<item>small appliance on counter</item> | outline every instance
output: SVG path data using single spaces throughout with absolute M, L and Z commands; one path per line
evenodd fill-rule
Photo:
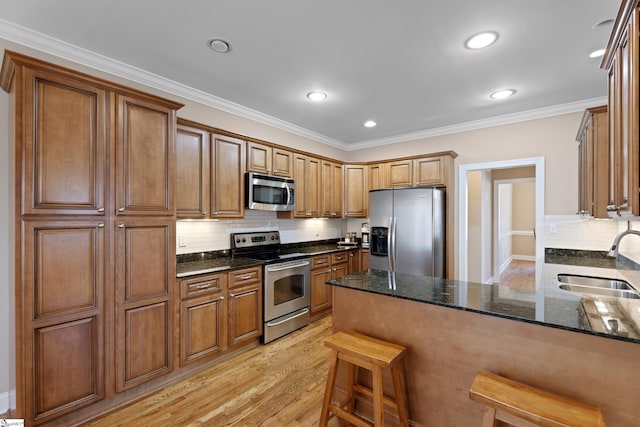
M 359 245 L 358 244 L 357 233 L 353 232 L 347 232 L 344 237 L 340 240 L 337 242 L 338 246 L 350 247 Z
M 370 231 L 369 223 L 362 223 L 361 226 L 361 247 L 364 248 L 369 248 L 369 229 Z

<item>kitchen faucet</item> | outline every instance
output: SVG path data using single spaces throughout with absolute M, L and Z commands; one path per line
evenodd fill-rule
M 620 233 L 616 236 L 607 256 L 617 258 L 618 254 L 618 247 L 620 242 L 623 237 L 627 235 L 632 234 L 640 236 L 640 231 L 630 229 L 630 221 L 627 221 L 627 230 Z

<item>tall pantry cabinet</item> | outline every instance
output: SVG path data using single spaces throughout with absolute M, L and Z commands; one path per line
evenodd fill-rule
M 171 336 L 173 328 L 172 285 L 175 274 L 175 209 L 173 203 L 175 112 L 181 105 L 15 53 L 6 51 L 0 76 L 1 87 L 11 94 L 15 159 L 15 252 L 16 410 L 13 416 L 25 419 L 27 425 L 38 425 L 99 401 L 172 370 L 174 361 Z

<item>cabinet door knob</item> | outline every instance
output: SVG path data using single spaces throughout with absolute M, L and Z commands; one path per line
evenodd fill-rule
M 220 300 L 224 300 L 224 296 L 222 296 L 218 299 Z
M 105 210 L 105 208 L 103 207 L 99 208 L 96 210 L 100 213 L 103 213 Z
M 229 296 L 233 298 L 233 297 L 237 296 L 233 293 L 229 294 Z
M 126 226 L 124 224 L 120 224 L 119 223 L 118 228 L 123 228 Z
M 119 209 L 118 207 L 118 212 L 124 212 L 125 210 L 125 208 L 124 207 L 120 207 Z
M 100 228 L 104 228 L 104 223 L 101 223 L 97 226 Z

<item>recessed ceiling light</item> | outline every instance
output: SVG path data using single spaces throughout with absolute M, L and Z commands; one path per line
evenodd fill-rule
M 364 123 L 365 128 L 366 127 L 371 128 L 376 126 L 377 124 L 376 122 L 372 120 L 369 120 Z
M 219 38 L 211 38 L 207 43 L 210 49 L 218 53 L 227 53 L 231 50 L 231 46 L 229 42 L 223 39 Z
M 313 101 L 321 101 L 326 99 L 327 98 L 327 94 L 323 92 L 315 91 L 314 92 L 310 92 L 306 95 L 308 99 L 312 100 Z
M 498 100 L 507 98 L 515 94 L 517 90 L 511 89 L 503 89 L 505 90 L 500 90 L 495 92 L 490 95 L 491 98 L 494 99 Z
M 494 43 L 498 38 L 498 33 L 494 31 L 490 31 L 481 33 L 475 35 L 466 40 L 465 47 L 472 50 L 484 48 Z
M 599 49 L 590 53 L 589 56 L 591 58 L 597 58 L 603 56 L 605 52 L 605 49 Z

